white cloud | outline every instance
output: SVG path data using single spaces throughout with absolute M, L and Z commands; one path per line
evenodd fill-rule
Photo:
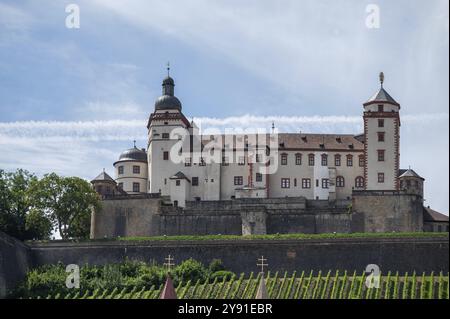
M 22 168 L 41 174 L 54 171 L 60 174 L 78 176 L 88 179 L 95 177 L 103 167 L 112 172 L 112 164 L 123 150 L 131 145 L 133 139 L 138 140 L 140 145 L 145 145 L 147 131 L 145 120 L 109 120 L 103 121 L 69 122 L 40 122 L 34 121 L 22 122 L 0 123 L 0 168 L 10 170 Z M 402 115 L 401 155 L 401 167 L 411 166 L 427 180 L 425 190 L 427 203 L 439 211 L 448 212 L 449 203 L 448 194 L 448 164 L 449 160 L 448 147 L 449 113 L 435 114 Z M 362 117 L 344 116 L 282 117 L 276 116 L 261 117 L 246 115 L 242 117 L 218 118 L 196 118 L 195 122 L 201 122 L 203 128 L 270 128 L 273 120 L 281 132 L 295 132 L 342 133 L 361 133 Z M 443 149 L 437 157 L 436 149 Z M 429 136 L 441 136 L 431 140 Z

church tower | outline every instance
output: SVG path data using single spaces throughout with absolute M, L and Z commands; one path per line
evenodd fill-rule
M 364 148 L 365 164 L 364 166 L 365 190 L 398 190 L 399 186 L 398 182 L 399 162 L 400 116 L 399 117 L 400 104 L 395 101 L 387 92 L 383 87 L 384 79 L 384 75 L 381 71 L 380 76 L 380 88 L 368 101 L 363 104 L 364 108 L 364 125 L 365 143 Z
M 179 140 L 170 136 L 173 129 L 180 128 L 190 129 L 190 123 L 182 112 L 182 105 L 180 101 L 174 94 L 175 81 L 170 77 L 168 66 L 168 72 L 167 76 L 162 83 L 162 95 L 156 100 L 155 104 L 154 111 L 150 116 L 147 126 L 148 130 L 148 146 L 147 150 L 148 162 L 148 187 L 147 191 L 150 193 L 160 193 L 163 195 L 169 195 L 170 189 L 170 177 L 177 173 L 182 165 L 173 161 L 170 155 L 173 147 Z

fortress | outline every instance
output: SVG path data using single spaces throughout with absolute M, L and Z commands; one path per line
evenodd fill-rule
M 115 180 L 104 171 L 92 181 L 93 187 L 102 197 L 102 210 L 92 213 L 91 238 L 168 235 L 299 233 L 358 232 L 448 231 L 448 217 L 423 206 L 424 179 L 413 170 L 400 168 L 400 104 L 383 88 L 384 76 L 380 73 L 380 87 L 374 95 L 363 104 L 364 133 L 358 135 L 328 134 L 278 133 L 273 126 L 271 132 L 210 134 L 202 134 L 194 121 L 189 121 L 182 112 L 182 104 L 174 93 L 175 82 L 169 75 L 163 80 L 162 91 L 148 120 L 148 143 L 145 149 L 134 147 L 123 152 L 114 164 Z

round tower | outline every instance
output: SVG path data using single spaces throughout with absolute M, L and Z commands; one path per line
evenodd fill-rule
M 134 147 L 123 152 L 120 156 L 118 161 L 113 164 L 115 169 L 116 179 L 119 188 L 120 188 L 129 194 L 133 194 L 148 193 L 148 171 L 147 154 L 144 149 L 138 149 L 135 144 Z
M 414 194 L 419 196 L 423 199 L 424 189 L 424 178 L 423 178 L 417 174 L 414 170 L 410 169 L 409 169 L 401 173 L 399 178 L 400 188 L 400 190 L 404 191 L 409 194 Z

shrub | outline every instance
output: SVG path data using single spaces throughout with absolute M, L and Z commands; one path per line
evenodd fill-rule
M 225 270 L 225 266 L 224 268 L 222 261 L 219 259 L 213 259 L 209 265 L 208 269 L 210 273 L 214 273 Z
M 203 281 L 207 278 L 209 273 L 207 269 L 203 265 L 203 264 L 191 258 L 186 260 L 175 268 L 174 274 L 174 278 L 176 282 L 182 281 L 185 282 L 189 280 L 193 282 L 197 282 L 199 280 L 203 280 Z

